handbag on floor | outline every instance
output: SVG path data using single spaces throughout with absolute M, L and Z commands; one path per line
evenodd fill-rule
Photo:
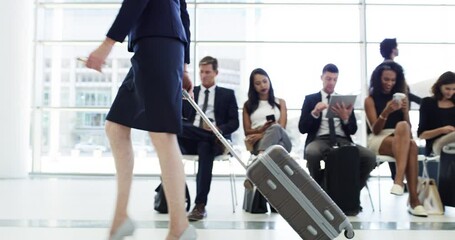
M 156 194 L 154 200 L 154 209 L 160 213 L 168 213 L 168 209 L 167 205 L 166 198 L 164 191 L 164 187 L 163 189 L 162 184 L 161 182 L 155 190 Z M 188 188 L 186 184 L 185 183 L 186 201 L 187 206 L 186 207 L 186 211 L 189 211 L 191 204 L 191 202 Z
M 257 189 L 256 187 L 253 187 L 253 189 L 245 189 L 244 197 L 243 208 L 246 212 L 253 213 L 266 213 L 268 212 L 267 205 L 267 201 L 261 194 Z
M 429 215 L 444 215 L 444 206 L 442 203 L 439 193 L 438 188 L 434 179 L 428 177 L 428 173 L 426 168 L 424 166 L 422 177 L 418 177 L 418 183 L 417 190 L 418 198 L 421 203 Z

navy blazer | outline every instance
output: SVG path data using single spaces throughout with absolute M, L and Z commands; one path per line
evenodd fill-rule
M 185 63 L 189 63 L 189 47 L 190 43 L 189 18 L 187 10 L 187 5 L 185 0 L 124 0 L 117 16 L 106 36 L 118 42 L 123 42 L 128 34 L 128 51 L 133 52 L 134 43 L 139 39 L 145 37 L 169 37 L 178 39 L 185 43 Z
M 311 112 L 314 108 L 318 102 L 321 102 L 322 98 L 321 92 L 320 92 L 309 95 L 306 96 L 301 110 L 301 114 L 298 127 L 299 127 L 299 131 L 303 134 L 308 133 L 305 144 L 305 147 L 316 138 L 316 135 L 320 127 L 322 119 L 322 115 L 318 118 L 314 118 L 311 114 Z M 351 134 L 352 136 L 357 130 L 357 125 L 355 115 L 353 111 L 349 118 L 348 124 L 346 125 L 341 122 L 342 128 L 347 138 L 352 142 Z
M 239 128 L 239 124 L 238 107 L 234 92 L 233 90 L 217 86 L 216 85 L 215 91 L 214 106 L 214 110 L 215 120 L 217 127 L 221 130 L 224 137 L 230 139 L 232 133 Z M 183 101 L 183 108 L 182 117 L 187 121 L 193 123 L 195 119 L 196 112 L 192 106 L 187 101 Z M 194 89 L 195 102 L 198 103 L 198 98 L 201 87 L 197 85 Z

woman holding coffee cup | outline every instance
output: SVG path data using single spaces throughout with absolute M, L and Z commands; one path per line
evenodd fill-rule
M 406 83 L 402 67 L 398 64 L 394 62 L 382 62 L 373 72 L 370 80 L 369 95 L 365 100 L 365 109 L 367 120 L 369 125 L 368 132 L 368 148 L 377 154 L 390 156 L 396 158 L 396 173 L 393 185 L 390 192 L 396 195 L 403 195 L 404 191 L 404 178 L 406 177 L 409 193 L 409 213 L 415 216 L 426 217 L 427 213 L 418 199 L 417 192 L 418 162 L 417 163 L 418 148 L 412 136 L 409 118 L 409 106 L 406 89 Z

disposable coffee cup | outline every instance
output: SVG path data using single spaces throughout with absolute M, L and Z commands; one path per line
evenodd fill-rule
M 407 96 L 403 93 L 398 93 L 400 92 L 396 93 L 393 95 L 393 99 L 398 102 L 402 102 L 400 101 L 406 97 Z

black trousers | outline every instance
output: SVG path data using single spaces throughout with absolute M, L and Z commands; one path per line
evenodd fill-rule
M 218 144 L 216 136 L 211 132 L 195 126 L 191 123 L 185 122 L 183 124 L 183 129 L 182 133 L 178 135 L 178 140 L 180 148 L 183 154 L 198 155 L 198 170 L 196 178 L 196 193 L 195 204 L 207 204 L 207 200 L 210 189 L 212 178 L 213 161 L 216 156 L 222 154 L 223 150 L 220 144 Z

